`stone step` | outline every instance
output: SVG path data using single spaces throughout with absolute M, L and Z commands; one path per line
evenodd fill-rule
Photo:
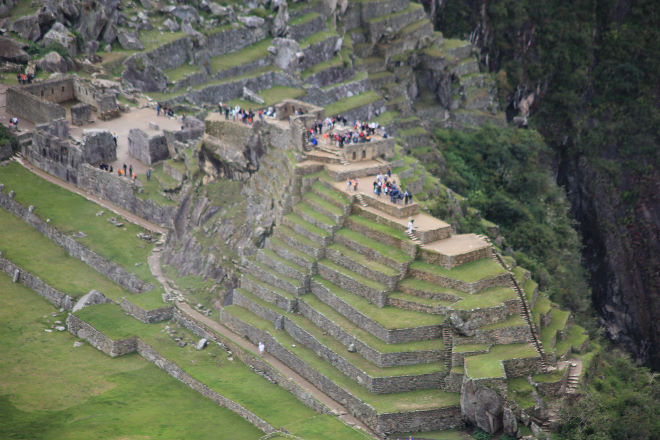
M 310 223 L 295 213 L 290 213 L 283 217 L 283 224 L 302 236 L 308 237 L 309 239 L 318 244 L 319 247 L 324 247 L 331 243 L 332 237 L 326 230 L 320 228 L 315 225 Z
M 318 272 L 320 276 L 338 286 L 364 298 L 379 307 L 384 307 L 387 302 L 387 297 L 388 287 L 381 283 L 374 281 L 344 267 L 339 265 L 328 259 L 323 259 L 318 262 Z
M 326 257 L 335 263 L 379 283 L 386 285 L 389 290 L 394 290 L 399 280 L 405 274 L 390 267 L 382 264 L 377 261 L 368 259 L 359 253 L 352 250 L 338 243 L 334 243 L 326 249 Z
M 319 275 L 314 277 L 311 282 L 311 292 L 321 301 L 343 316 L 352 323 L 379 339 L 388 344 L 431 340 L 440 338 L 442 327 L 444 323 L 444 317 L 405 310 L 390 308 L 382 308 L 370 302 L 365 298 L 346 290 Z
M 338 228 L 337 222 L 319 212 L 307 203 L 303 201 L 295 204 L 292 211 L 305 221 L 323 230 L 328 234 L 333 234 Z
M 345 214 L 343 210 L 335 205 L 327 201 L 311 191 L 303 194 L 303 201 L 313 208 L 317 212 L 326 217 L 332 220 L 334 224 L 339 225 L 343 224 Z
M 401 250 L 384 245 L 380 242 L 369 238 L 355 231 L 346 228 L 342 228 L 335 233 L 335 243 L 339 243 L 356 252 L 370 259 L 396 270 L 401 273 L 406 273 L 407 269 L 412 257 Z
M 255 295 L 264 301 L 275 305 L 286 312 L 293 312 L 297 310 L 297 299 L 287 291 L 278 288 L 270 284 L 261 281 L 252 275 L 246 274 L 242 274 L 241 279 L 241 289 L 245 290 Z
M 280 225 L 275 228 L 274 236 L 278 238 L 288 245 L 316 259 L 322 258 L 325 253 L 325 246 L 322 242 L 314 241 L 305 235 L 302 235 L 294 230 L 284 225 Z
M 316 150 L 315 148 L 310 151 L 305 152 L 305 158 L 308 160 L 313 161 L 330 164 L 341 164 L 342 161 L 341 158 L 323 151 Z
M 297 280 L 301 282 L 303 286 L 308 286 L 310 273 L 306 268 L 288 260 L 283 258 L 273 251 L 269 249 L 261 249 L 257 252 L 256 257 L 257 261 L 266 265 L 274 270 L 278 273 Z
M 294 296 L 299 296 L 305 293 L 305 287 L 303 283 L 297 280 L 278 273 L 269 267 L 262 263 L 246 260 L 245 267 L 246 272 L 261 281 L 272 285 L 290 293 Z
M 274 236 L 272 236 L 267 240 L 265 248 L 271 250 L 276 253 L 281 257 L 287 260 L 305 268 L 310 274 L 315 273 L 316 269 L 316 259 L 312 256 L 300 251 L 300 250 L 289 245 L 279 238 Z

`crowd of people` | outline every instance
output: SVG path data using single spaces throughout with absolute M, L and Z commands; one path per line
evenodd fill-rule
M 318 137 L 322 137 L 327 140 L 334 142 L 337 147 L 343 148 L 345 144 L 370 142 L 380 127 L 379 122 L 368 122 L 355 120 L 352 125 L 348 126 L 348 122 L 346 118 L 341 115 L 337 115 L 334 117 L 329 117 L 322 121 L 315 120 L 312 126 L 309 130 L 310 141 L 314 146 L 318 145 Z M 387 133 L 383 133 L 383 137 L 387 139 Z
M 17 79 L 18 83 L 23 85 L 27 84 L 31 84 L 35 77 L 36 76 L 32 73 L 17 73 Z
M 246 110 L 237 105 L 233 107 L 222 102 L 218 104 L 218 111 L 220 115 L 224 114 L 225 120 L 239 121 L 250 126 L 254 121 L 257 116 L 262 122 L 265 116 L 270 116 L 274 117 L 277 115 L 272 107 L 265 109 L 259 109 L 255 114 L 254 110 Z
M 158 102 L 156 108 L 157 116 L 160 116 L 162 111 L 163 116 L 170 117 L 174 117 L 175 113 L 173 109 L 163 106 L 159 103 Z
M 373 192 L 379 199 L 382 194 L 390 198 L 390 202 L 397 205 L 402 199 L 405 206 L 406 205 L 413 203 L 413 194 L 407 190 L 402 190 L 397 184 L 395 180 L 391 178 L 391 171 L 389 168 L 385 175 L 379 173 L 373 183 Z M 346 186 L 346 190 L 357 192 L 359 184 L 359 179 L 357 178 L 347 178 Z
M 18 130 L 18 125 L 19 121 L 17 117 L 11 117 L 9 120 L 9 125 L 10 129 L 12 128 L 16 130 Z

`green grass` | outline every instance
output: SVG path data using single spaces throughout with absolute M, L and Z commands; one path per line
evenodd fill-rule
M 0 250 L 3 256 L 32 274 L 41 278 L 45 283 L 62 292 L 78 298 L 94 289 L 101 291 L 105 296 L 118 301 L 124 296 L 128 297 L 132 295 L 84 263 L 68 255 L 65 250 L 7 211 L 0 209 Z
M 543 346 L 549 349 L 554 346 L 552 339 L 557 335 L 557 332 L 562 330 L 566 327 L 567 320 L 570 315 L 570 311 L 566 311 L 556 308 L 551 308 L 551 319 L 549 324 L 541 329 L 540 335 Z
M 410 137 L 414 136 L 427 135 L 429 134 L 425 128 L 421 127 L 412 127 L 412 128 L 401 130 L 398 131 L 399 136 L 404 137 Z
M 312 75 L 320 72 L 329 68 L 338 67 L 343 65 L 343 61 L 341 57 L 337 56 L 327 61 L 316 64 L 301 72 L 301 77 L 303 80 Z
M 400 113 L 397 111 L 388 111 L 381 113 L 379 116 L 374 119 L 374 121 L 379 123 L 382 126 L 387 126 L 394 122 L 399 115 Z
M 569 350 L 577 351 L 585 342 L 589 337 L 584 328 L 574 323 L 569 329 L 566 336 L 566 339 L 562 341 L 562 340 L 556 342 L 555 348 L 558 354 L 561 355 L 568 353 Z
M 147 263 L 147 258 L 151 253 L 154 245 L 137 238 L 137 233 L 146 231 L 142 228 L 126 221 L 98 205 L 45 180 L 27 170 L 13 161 L 5 166 L 0 166 L 0 182 L 5 184 L 5 193 L 12 189 L 16 191 L 15 200 L 25 207 L 32 205 L 36 207 L 34 213 L 44 220 L 50 219 L 50 225 L 65 234 L 81 231 L 88 235 L 75 240 L 108 260 L 118 264 L 144 281 L 152 283 L 157 291 L 161 291 L 160 286 L 151 273 Z M 106 220 L 114 216 L 124 223 L 123 227 L 117 228 Z M 95 216 L 101 210 L 106 211 L 102 216 Z
M 335 226 L 336 222 L 330 218 L 323 214 L 319 212 L 313 207 L 304 201 L 296 204 L 295 208 L 307 216 L 312 218 L 325 225 L 330 226 Z
M 306 94 L 305 90 L 292 87 L 282 86 L 273 86 L 272 88 L 266 89 L 259 92 L 258 95 L 265 100 L 263 104 L 256 103 L 251 101 L 247 101 L 240 99 L 234 99 L 229 102 L 233 106 L 237 105 L 245 109 L 258 109 L 274 105 L 286 99 L 297 99 L 302 97 Z
M 442 267 L 421 261 L 414 261 L 410 267 L 417 270 L 469 283 L 476 282 L 480 280 L 491 278 L 506 272 L 501 266 L 491 259 L 482 259 L 463 264 L 450 269 L 446 269 Z
M 297 342 L 284 331 L 274 331 L 271 323 L 260 318 L 248 311 L 237 306 L 229 306 L 224 309 L 242 320 L 256 327 L 269 332 L 278 342 L 315 370 L 329 378 L 339 386 L 372 406 L 380 413 L 385 413 L 455 406 L 459 405 L 459 395 L 455 393 L 448 393 L 437 390 L 426 390 L 387 394 L 375 394 L 371 393 L 340 372 L 323 360 L 310 350 Z
M 314 261 L 313 257 L 306 254 L 293 247 L 289 246 L 276 236 L 272 236 L 268 239 L 274 246 L 283 248 L 287 249 L 287 251 L 295 254 L 299 257 L 304 259 L 310 263 Z
M 539 383 L 555 383 L 560 381 L 563 378 L 564 372 L 563 370 L 561 371 L 555 371 L 550 373 L 536 374 L 532 376 L 532 381 Z
M 526 297 L 529 302 L 531 302 L 533 298 L 535 290 L 538 288 L 538 283 L 530 278 L 525 281 L 522 287 Z
M 451 50 L 456 48 L 465 46 L 469 44 L 466 40 L 454 39 L 446 39 L 446 37 L 443 41 L 443 48 L 446 50 Z
M 326 115 L 332 116 L 345 113 L 350 110 L 361 107 L 379 100 L 383 98 L 376 92 L 374 91 L 370 91 L 357 95 L 341 99 L 325 107 Z
M 460 353 L 473 352 L 482 351 L 486 351 L 490 348 L 488 344 L 467 344 L 465 345 L 456 345 L 452 347 L 452 351 L 455 352 Z
M 269 249 L 261 249 L 260 252 L 267 256 L 271 259 L 280 262 L 280 263 L 293 269 L 298 272 L 307 273 L 308 271 L 307 269 L 278 255 L 273 251 Z
M 386 265 L 380 263 L 371 259 L 340 244 L 334 243 L 327 248 L 329 249 L 333 249 L 339 252 L 355 262 L 361 265 L 373 270 L 389 276 L 396 276 L 400 274 L 399 271 Z
M 464 297 L 468 297 L 473 296 L 456 290 L 440 286 L 436 284 L 413 278 L 408 277 L 399 282 L 399 286 L 419 291 L 438 294 L 452 295 L 456 297 L 457 300 Z
M 446 430 L 442 431 L 431 431 L 404 433 L 396 434 L 395 438 L 401 438 L 406 439 L 411 438 L 416 439 L 421 438 L 429 440 L 470 440 L 473 438 L 467 433 L 462 431 L 456 430 Z
M 397 239 L 402 240 L 409 240 L 409 239 L 403 230 L 391 227 L 387 225 L 381 224 L 367 218 L 356 215 L 352 215 L 347 218 L 359 224 L 368 228 L 384 234 L 389 235 Z
M 83 308 L 74 314 L 89 324 L 108 337 L 114 340 L 124 339 L 140 335 L 148 325 L 141 322 L 126 314 L 117 304 L 111 303 L 97 305 Z
M 332 189 L 328 188 L 320 182 L 316 181 L 312 186 L 312 189 L 320 193 L 328 196 L 337 202 L 342 205 L 349 205 L 349 198 L 342 193 Z
M 416 9 L 419 9 L 423 7 L 421 4 L 411 2 L 409 7 L 407 9 L 397 12 L 373 18 L 366 20 L 371 23 L 375 23 L 391 18 L 407 14 L 411 12 Z
M 333 88 L 348 84 L 355 82 L 361 81 L 367 77 L 367 72 L 363 71 L 357 71 L 353 77 L 339 83 L 330 84 L 330 85 L 320 88 L 323 90 L 329 90 Z
M 164 72 L 167 76 L 170 81 L 177 81 L 181 80 L 190 75 L 195 73 L 199 73 L 201 71 L 198 65 L 190 65 L 184 62 L 184 64 L 175 69 L 167 70 Z
M 142 191 L 136 194 L 137 197 L 145 201 L 149 199 L 158 205 L 165 206 L 176 206 L 178 203 L 168 198 L 163 194 L 160 182 L 155 178 L 148 180 L 147 181 L 146 176 L 139 176 L 139 179 L 142 186 Z
M 35 3 L 30 0 L 20 0 L 11 8 L 10 15 L 14 20 L 21 17 L 35 13 L 39 10 L 39 4 Z
M 155 25 L 154 29 L 148 31 L 144 30 L 139 32 L 139 38 L 145 47 L 144 51 L 150 51 L 158 47 L 176 40 L 186 37 L 185 33 L 181 32 L 172 32 L 174 33 L 166 32 L 160 32 Z
M 55 320 L 65 320 L 65 314 L 50 315 L 55 309 L 35 293 L 19 284 L 13 284 L 8 276 L 0 273 L 0 388 L 0 438 L 47 440 L 172 438 L 218 439 L 217 423 L 223 426 L 223 432 L 230 438 L 257 439 L 264 434 L 232 412 L 219 406 L 175 380 L 157 367 L 134 354 L 112 359 L 88 344 L 74 348 L 73 343 L 78 340 L 67 332 L 46 333 L 43 328 L 50 328 Z
M 479 330 L 493 330 L 505 328 L 510 327 L 522 327 L 527 325 L 519 314 L 513 314 L 506 319 L 506 320 L 484 326 L 479 328 Z
M 501 361 L 508 359 L 535 358 L 539 356 L 531 344 L 508 344 L 506 345 L 496 345 L 492 347 L 488 353 L 465 358 L 465 370 L 469 377 L 474 379 L 485 378 L 498 378 L 504 376 L 504 369 Z
M 293 223 L 303 227 L 305 229 L 311 233 L 321 236 L 329 236 L 329 233 L 322 229 L 308 222 L 298 215 L 294 213 L 290 213 L 285 216 L 287 218 Z
M 524 274 L 526 273 L 526 270 L 519 266 L 515 266 L 517 267 L 513 267 L 512 271 L 516 280 L 518 283 L 522 283 L 523 281 Z
M 423 305 L 430 307 L 436 307 L 440 306 L 442 307 L 451 308 L 452 302 L 436 299 L 434 299 L 412 295 L 402 292 L 392 292 L 388 294 L 389 298 L 402 300 Z
M 271 45 L 273 39 L 265 39 L 238 51 L 228 54 L 221 55 L 211 58 L 211 68 L 214 73 L 253 62 L 266 57 L 269 55 L 267 48 Z
M 335 205 L 326 201 L 313 192 L 308 192 L 303 195 L 303 200 L 310 204 L 315 205 L 332 214 L 339 216 L 343 215 L 345 213 L 342 209 Z
M 423 326 L 441 325 L 444 321 L 445 317 L 440 315 L 434 315 L 389 307 L 380 308 L 368 302 L 365 298 L 351 293 L 333 284 L 317 275 L 312 279 L 327 288 L 335 295 L 343 301 L 387 329 L 396 329 L 411 328 Z
M 331 30 L 322 30 L 322 31 L 312 34 L 300 41 L 300 48 L 303 49 L 315 44 L 319 43 L 325 40 L 330 37 L 338 35 L 335 31 Z
M 369 238 L 355 231 L 346 228 L 342 228 L 336 232 L 336 235 L 341 235 L 361 245 L 372 249 L 384 256 L 400 263 L 405 263 L 413 259 L 409 255 L 397 248 L 385 245 L 378 241 Z
M 522 378 L 508 379 L 507 384 L 509 398 L 518 404 L 523 410 L 534 406 L 535 402 L 533 396 L 534 387 L 527 382 L 527 378 Z
M 320 14 L 316 12 L 310 12 L 305 14 L 304 14 L 294 18 L 290 20 L 289 25 L 293 26 L 308 22 L 315 19 L 320 16 Z
M 387 291 L 387 287 L 383 284 L 361 275 L 346 268 L 328 259 L 324 259 L 319 261 L 319 263 L 345 276 L 350 278 L 355 281 L 363 285 L 382 292 Z M 334 248 L 338 250 L 342 248 L 333 244 Z
M 547 297 L 543 296 L 539 296 L 536 301 L 532 310 L 533 319 L 535 324 L 538 325 L 540 324 L 540 316 L 545 315 L 550 311 L 552 303 Z

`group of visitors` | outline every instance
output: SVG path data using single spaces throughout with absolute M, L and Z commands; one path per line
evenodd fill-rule
M 102 161 L 99 165 L 99 168 L 102 170 L 107 171 L 110 173 L 114 172 L 113 171 L 113 169 L 112 165 L 109 165 L 103 162 Z
M 260 108 L 256 113 L 252 110 L 246 110 L 237 105 L 233 107 L 222 102 L 218 103 L 218 111 L 222 116 L 224 113 L 225 120 L 228 120 L 239 121 L 245 124 L 250 125 L 254 122 L 256 117 L 263 121 L 264 116 L 274 116 L 275 114 L 272 107 L 265 110 Z
M 118 168 L 118 175 L 121 177 L 127 177 L 132 178 L 133 181 L 135 181 L 137 177 L 136 173 L 134 173 L 132 166 L 133 165 L 129 165 L 127 170 L 127 165 L 124 163 L 122 168 Z
M 17 79 L 18 83 L 23 85 L 26 84 L 31 84 L 35 77 L 33 73 L 17 73 Z
M 18 125 L 19 121 L 17 117 L 13 117 L 9 119 L 9 127 L 14 129 L 17 130 L 18 130 Z
M 159 103 L 158 102 L 156 108 L 157 116 L 160 116 L 162 111 L 163 115 L 164 116 L 169 117 L 173 117 L 175 116 L 174 109 L 163 106 Z
M 397 185 L 395 180 L 391 179 L 391 171 L 388 169 L 388 175 L 383 176 L 379 173 L 376 177 L 376 179 L 373 183 L 373 191 L 379 198 L 382 193 L 390 197 L 390 203 L 396 204 L 401 200 L 403 200 L 405 205 L 412 203 L 413 195 L 408 190 L 402 191 Z

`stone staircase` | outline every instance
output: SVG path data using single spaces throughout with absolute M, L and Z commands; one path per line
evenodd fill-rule
M 451 370 L 452 366 L 452 358 L 453 340 L 451 332 L 449 328 L 445 326 L 442 331 L 443 340 L 445 349 L 444 350 L 444 358 L 445 366 L 447 370 Z

